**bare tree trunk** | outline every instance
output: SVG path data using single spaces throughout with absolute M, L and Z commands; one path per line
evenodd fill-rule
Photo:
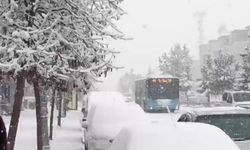
M 47 109 L 48 100 L 46 96 L 46 94 L 44 90 L 41 94 L 41 113 L 42 117 L 41 115 L 42 119 L 42 132 L 43 149 L 43 150 L 47 149 L 46 150 L 50 148 L 49 143 L 48 128 L 48 107 Z
M 58 126 L 61 126 L 61 120 L 62 106 L 62 94 L 61 89 L 58 89 L 59 102 L 58 100 L 59 103 L 58 108 L 58 123 L 57 121 Z
M 208 97 L 208 102 L 210 105 L 211 100 L 211 96 L 209 92 Z
M 19 120 L 22 104 L 23 97 L 24 93 L 25 79 L 23 71 L 21 71 L 17 76 L 16 90 L 15 93 L 15 100 L 13 106 L 13 110 L 9 127 L 8 138 L 7 150 L 14 150 L 14 148 L 16 136 Z
M 50 117 L 50 126 L 49 139 L 52 140 L 53 138 L 53 126 L 54 112 L 55 102 L 55 98 L 56 88 L 54 88 L 52 94 L 51 108 Z
M 211 99 L 211 97 L 210 90 L 207 94 L 208 105 L 209 103 L 210 105 Z
M 188 91 L 185 91 L 185 95 L 188 106 L 189 104 L 189 98 L 187 92 Z
M 39 89 L 38 78 L 35 78 L 33 81 L 34 90 L 35 94 L 36 104 L 36 113 L 37 129 L 37 150 L 43 150 L 43 143 L 42 139 L 43 141 L 42 134 L 43 134 L 42 131 L 42 127 L 41 106 L 40 93 Z

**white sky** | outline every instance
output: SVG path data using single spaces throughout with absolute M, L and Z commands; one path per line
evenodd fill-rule
M 111 46 L 121 52 L 117 58 L 115 65 L 126 67 L 122 71 L 113 73 L 112 74 L 111 78 L 122 72 L 127 71 L 133 68 L 136 73 L 146 73 L 149 69 L 158 70 L 158 57 L 164 52 L 168 52 L 175 43 L 185 44 L 190 50 L 191 56 L 195 59 L 199 59 L 198 42 L 198 19 L 192 15 L 197 11 L 205 11 L 206 15 L 204 18 L 204 39 L 205 43 L 209 40 L 218 38 L 218 29 L 221 24 L 225 24 L 229 32 L 235 29 L 242 29 L 249 25 L 250 25 L 250 0 L 150 0 L 124 0 L 122 7 L 127 13 L 117 24 L 120 29 L 128 36 L 134 39 L 130 41 L 114 41 Z

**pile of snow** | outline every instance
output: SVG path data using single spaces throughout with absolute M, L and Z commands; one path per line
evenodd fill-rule
M 220 129 L 216 127 L 207 124 L 195 123 L 179 123 L 174 126 L 167 126 L 164 124 L 154 123 L 149 124 L 138 125 L 127 127 L 121 130 L 121 131 L 116 138 L 111 146 L 109 150 L 164 150 L 168 149 L 181 150 L 239 150 L 235 143 Z

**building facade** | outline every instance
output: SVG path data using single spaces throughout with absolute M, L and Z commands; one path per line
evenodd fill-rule
M 207 54 L 208 55 L 210 55 L 212 57 L 218 56 L 218 52 L 221 50 L 223 52 L 234 55 L 235 59 L 239 61 L 240 62 L 241 61 L 241 57 L 240 54 L 245 53 L 245 50 L 249 41 L 248 34 L 250 30 L 250 26 L 248 26 L 244 29 L 241 29 L 232 31 L 229 35 L 219 37 L 219 38 L 215 40 L 211 40 L 206 44 L 200 45 L 199 48 L 201 64 L 202 67 L 205 62 Z

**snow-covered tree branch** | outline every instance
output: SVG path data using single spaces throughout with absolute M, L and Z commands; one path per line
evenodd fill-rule
M 115 22 L 125 13 L 119 6 L 122 0 L 2 0 L 0 3 L 0 71 L 7 73 L 11 72 L 17 80 L 14 107 L 11 120 L 8 138 L 8 150 L 14 150 L 15 138 L 21 109 L 24 84 L 25 78 L 31 83 L 33 83 L 36 100 L 37 134 L 37 146 L 38 150 L 42 150 L 43 142 L 41 129 L 42 119 L 41 91 L 40 87 L 42 83 L 52 82 L 58 86 L 65 90 L 69 82 L 77 82 L 85 93 L 98 78 L 115 68 L 112 63 L 117 52 L 111 48 L 105 41 L 111 38 L 116 39 L 124 39 L 122 32 L 115 26 Z
M 2 56 L 0 59 L 0 69 L 7 71 L 15 71 L 16 73 L 20 70 L 29 70 L 36 67 L 39 74 L 46 78 L 53 76 L 73 78 L 79 78 L 89 76 L 98 77 L 113 68 L 112 61 L 117 52 L 110 48 L 109 45 L 103 42 L 107 38 L 121 39 L 125 37 L 122 33 L 114 24 L 125 12 L 119 6 L 121 0 L 59 0 L 11 0 L 10 6 L 6 0 L 6 5 L 2 6 L 1 10 L 5 10 L 0 17 L 0 24 L 1 28 L 6 28 L 6 32 L 0 34 L 0 41 L 2 41 L 2 45 L 0 48 L 0 52 Z

